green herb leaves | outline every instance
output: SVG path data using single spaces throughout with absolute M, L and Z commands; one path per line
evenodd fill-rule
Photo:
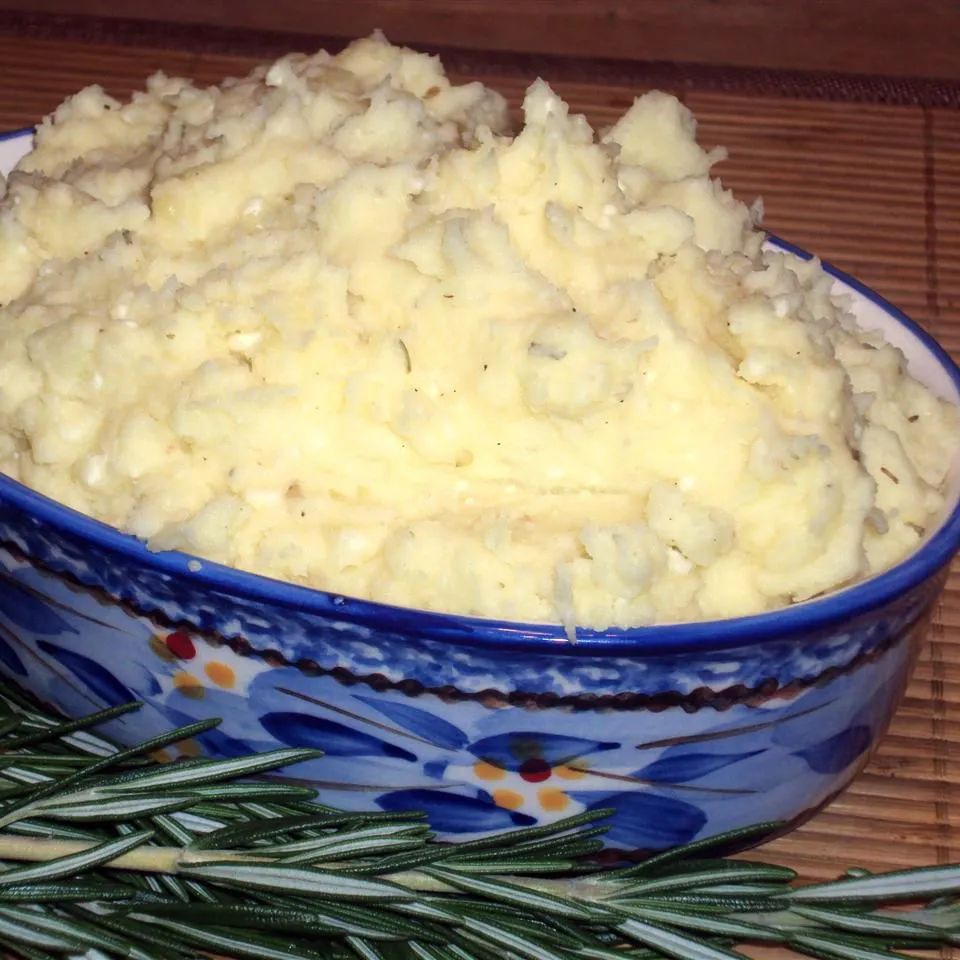
M 438 844 L 420 813 L 348 813 L 313 803 L 313 790 L 254 778 L 317 756 L 317 752 L 290 749 L 225 760 L 195 759 L 162 766 L 147 759 L 149 751 L 210 729 L 211 722 L 189 725 L 123 751 L 91 732 L 91 728 L 136 706 L 118 708 L 66 723 L 33 708 L 14 690 L 0 688 L 0 829 L 0 949 L 31 960 L 71 957 L 176 960 L 212 956 L 285 960 L 746 960 L 736 947 L 744 943 L 778 944 L 821 960 L 896 960 L 898 949 L 928 948 L 960 942 L 960 866 L 942 866 L 876 875 L 857 870 L 834 882 L 797 887 L 793 870 L 716 856 L 731 846 L 770 835 L 782 825 L 764 824 L 670 850 L 629 868 L 602 871 L 584 858 L 600 849 L 607 810 L 590 811 L 561 821 L 454 845 Z

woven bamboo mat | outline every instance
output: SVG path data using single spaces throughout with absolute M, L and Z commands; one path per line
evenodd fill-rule
M 704 89 L 684 85 L 683 96 L 699 118 L 702 141 L 727 145 L 732 156 L 718 170 L 725 182 L 744 199 L 765 198 L 767 228 L 850 271 L 908 312 L 960 358 L 960 112 L 942 108 L 822 99 Z M 834 876 L 850 863 L 880 870 L 960 860 L 960 569 L 950 581 L 930 639 L 900 712 L 869 766 L 842 797 L 803 828 L 771 844 L 758 855 L 794 866 L 808 879 Z M 210 82 L 245 71 L 257 58 L 208 49 L 172 50 L 157 44 L 146 47 L 7 34 L 0 16 L 0 131 L 30 124 L 79 86 L 98 81 L 114 94 L 124 96 L 156 68 Z M 635 91 L 611 80 L 587 82 L 581 65 L 571 79 L 555 83 L 558 90 L 597 125 L 609 123 L 629 104 Z M 514 69 L 498 73 L 496 66 L 482 70 L 485 79 L 518 103 L 527 79 Z

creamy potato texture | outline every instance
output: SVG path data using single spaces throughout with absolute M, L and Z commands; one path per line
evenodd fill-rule
M 126 105 L 90 87 L 64 103 L 38 130 L 35 148 L 8 179 L 0 213 L 0 471 L 147 541 L 286 580 L 402 605 L 512 619 L 603 626 L 726 617 L 779 607 L 844 585 L 890 565 L 913 550 L 943 505 L 942 484 L 959 439 L 956 412 L 906 375 L 900 352 L 855 328 L 818 263 L 764 250 L 752 213 L 709 176 L 721 153 L 701 150 L 690 113 L 670 95 L 648 92 L 610 129 L 597 134 L 540 80 L 528 88 L 520 131 L 511 135 L 503 98 L 478 84 L 451 86 L 437 60 L 372 37 L 336 55 L 293 56 L 208 90 L 158 74 Z

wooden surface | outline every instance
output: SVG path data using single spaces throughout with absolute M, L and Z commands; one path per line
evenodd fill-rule
M 702 141 L 727 145 L 732 157 L 719 168 L 722 178 L 744 198 L 765 197 L 767 228 L 835 262 L 900 305 L 960 357 L 960 112 L 943 109 L 695 91 L 683 94 L 699 118 Z M 833 876 L 851 862 L 877 869 L 960 860 L 960 575 L 953 575 L 933 632 L 898 716 L 867 770 L 841 798 L 799 831 L 768 846 L 760 855 L 794 865 L 809 879 Z M 97 80 L 119 97 L 141 84 L 148 72 L 158 68 L 211 81 L 246 70 L 252 58 L 207 52 L 85 44 L 4 34 L 0 20 L 0 130 L 31 124 L 71 91 Z M 585 112 L 596 125 L 609 124 L 631 101 L 634 89 L 580 78 L 555 84 L 576 110 Z M 516 102 L 529 78 L 488 69 L 484 78 Z
M 693 63 L 952 78 L 960 78 L 960 5 L 946 0 L 782 0 L 521 0 L 275 0 L 165 0 L 161 6 L 151 0 L 5 0 L 4 7 L 28 11 L 93 14 L 103 16 L 351 37 L 380 27 L 395 41 L 501 51 L 523 51 L 583 57 L 608 57 Z

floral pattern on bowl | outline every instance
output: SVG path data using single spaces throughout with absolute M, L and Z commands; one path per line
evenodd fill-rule
M 346 623 L 337 628 L 345 652 L 335 669 L 287 659 L 222 632 L 187 628 L 194 612 L 184 607 L 172 619 L 142 612 L 27 555 L 13 543 L 10 516 L 0 524 L 0 670 L 71 716 L 139 698 L 145 708 L 108 724 L 108 733 L 129 743 L 178 724 L 213 716 L 224 718 L 221 727 L 163 752 L 160 760 L 200 754 L 235 755 L 284 745 L 320 748 L 325 756 L 290 771 L 290 778 L 318 788 L 324 801 L 349 809 L 424 810 L 442 839 L 470 838 L 510 827 L 545 823 L 594 807 L 614 810 L 606 843 L 618 851 L 648 851 L 761 820 L 803 818 L 832 797 L 861 766 L 898 703 L 937 583 L 930 583 L 862 629 L 794 641 L 810 660 L 820 650 L 819 669 L 791 683 L 747 686 L 742 680 L 780 660 L 783 652 L 727 655 L 723 687 L 709 688 L 704 681 L 717 675 L 717 652 L 705 653 L 702 675 L 688 656 L 687 671 L 699 675 L 699 686 L 688 695 L 662 689 L 677 667 L 670 656 L 645 658 L 647 685 L 627 695 L 615 684 L 620 675 L 600 658 L 577 656 L 578 668 L 608 679 L 605 696 L 598 685 L 580 706 L 548 692 L 527 691 L 524 706 L 510 705 L 509 673 L 490 654 L 485 669 L 491 677 L 499 669 L 502 689 L 426 691 L 420 683 L 402 684 L 370 672 L 367 655 L 350 661 L 351 640 L 366 646 L 370 637 L 352 638 Z M 224 597 L 223 626 L 237 620 Z M 54 564 L 65 552 L 48 542 Z

